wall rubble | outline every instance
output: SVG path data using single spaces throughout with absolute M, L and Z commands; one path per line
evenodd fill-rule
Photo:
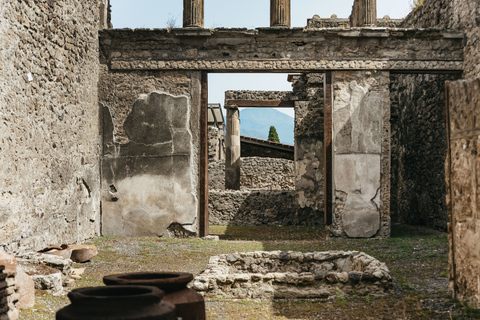
M 98 236 L 100 230 L 99 158 L 99 125 L 97 92 L 98 74 L 98 40 L 99 10 L 97 1 L 19 1 L 7 0 L 2 2 L 0 13 L 0 100 L 0 142 L 1 146 L 0 191 L 0 246 L 5 246 L 9 252 L 23 248 L 40 249 L 53 243 L 75 243 Z

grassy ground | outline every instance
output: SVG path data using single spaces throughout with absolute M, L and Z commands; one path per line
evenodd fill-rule
M 197 274 L 204 270 L 210 256 L 224 253 L 263 250 L 323 251 L 330 250 L 357 250 L 365 252 L 386 263 L 396 280 L 396 294 L 389 297 L 379 298 L 371 297 L 343 298 L 339 297 L 330 301 L 314 300 L 291 300 L 268 301 L 246 300 L 226 300 L 216 299 L 206 301 L 208 319 L 410 319 L 480 319 L 480 312 L 451 299 L 447 289 L 448 244 L 446 234 L 426 229 L 399 225 L 392 228 L 392 237 L 383 240 L 335 239 L 326 240 L 324 231 L 298 227 L 211 227 L 209 233 L 220 236 L 221 241 L 207 241 L 199 239 L 121 238 L 113 237 L 104 237 L 93 240 L 99 249 L 99 254 L 89 262 L 76 267 L 87 267 L 84 277 L 76 283 L 76 287 L 97 286 L 102 285 L 102 276 L 109 274 L 139 271 L 181 271 Z M 20 319 L 54 319 L 55 311 L 69 303 L 66 296 L 55 297 L 38 291 L 36 307 L 22 311 Z

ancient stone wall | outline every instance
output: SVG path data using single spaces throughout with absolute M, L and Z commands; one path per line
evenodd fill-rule
M 295 190 L 294 179 L 294 163 L 290 160 L 274 158 L 250 157 L 245 157 L 241 159 L 241 167 L 240 178 L 241 190 Z M 225 190 L 225 161 L 209 162 L 209 189 Z
M 220 225 L 227 226 L 231 225 L 238 226 L 269 226 L 288 225 L 313 225 L 319 223 L 309 219 L 305 220 L 297 215 L 298 207 L 296 203 L 296 191 L 248 190 L 243 191 L 223 190 L 209 190 L 209 219 L 211 225 Z
M 296 188 L 298 195 L 299 214 L 302 216 L 309 216 L 315 221 L 321 221 L 323 218 L 323 192 L 324 188 L 323 169 L 323 159 L 324 155 L 323 142 L 323 101 L 324 91 L 323 89 L 324 73 L 311 73 L 294 76 L 292 78 L 293 93 L 296 97 L 295 108 L 295 178 Z
M 447 142 L 445 100 L 445 81 L 456 79 L 457 75 L 442 75 L 420 74 L 416 75 L 392 74 L 390 80 L 392 152 L 391 181 L 391 207 L 392 221 L 402 223 L 424 225 L 435 229 L 446 230 L 448 219 L 445 197 L 446 193 L 444 165 L 447 152 Z
M 191 232 L 197 232 L 199 159 L 200 139 L 199 135 L 200 85 L 200 72 L 111 72 L 102 64 L 100 83 L 100 103 L 102 107 L 103 118 L 102 197 L 102 234 L 107 235 L 121 235 L 128 236 L 151 235 L 161 236 L 172 223 L 178 223 Z
M 447 83 L 447 92 L 449 143 L 449 152 L 446 163 L 447 195 L 447 205 L 450 215 L 449 233 L 450 253 L 450 288 L 459 299 L 465 300 L 475 307 L 480 308 L 480 279 L 479 275 L 480 265 L 480 219 L 478 212 L 480 196 L 479 188 L 480 162 L 479 150 L 480 142 L 480 79 L 451 82 Z
M 462 45 L 463 35 L 459 32 L 450 32 L 426 30 L 405 30 L 366 28 L 359 30 L 332 29 L 272 28 L 262 28 L 250 30 L 240 28 L 230 29 L 174 29 L 170 31 L 166 29 L 141 29 L 101 30 L 100 35 L 100 45 L 108 60 L 111 70 L 177 70 L 244 71 L 289 72 L 293 70 L 301 71 L 346 70 L 458 70 L 463 69 L 462 54 Z
M 73 243 L 99 235 L 100 227 L 99 161 L 98 70 L 98 45 L 99 1 L 76 1 L 70 0 L 48 1 L 25 1 L 3 0 L 0 7 L 0 113 L 2 120 L 0 124 L 0 164 L 0 244 L 8 250 L 17 250 L 18 246 L 39 249 L 50 244 Z
M 472 78 L 480 76 L 480 65 L 478 62 L 480 58 L 480 22 L 479 18 L 480 12 L 480 0 L 425 0 L 423 5 L 406 17 L 403 27 L 414 28 L 454 29 L 465 31 L 464 62 L 464 73 L 466 78 Z

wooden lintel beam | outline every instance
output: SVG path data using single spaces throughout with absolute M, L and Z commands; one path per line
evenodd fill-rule
M 260 107 L 258 108 L 265 107 L 286 108 L 294 108 L 294 101 L 269 100 L 265 100 L 261 101 L 257 100 L 226 100 L 226 105 L 242 107 Z

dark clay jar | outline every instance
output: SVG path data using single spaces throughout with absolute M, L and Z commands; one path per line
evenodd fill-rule
M 205 306 L 203 297 L 194 290 L 186 287 L 189 282 L 193 280 L 193 275 L 189 273 L 173 272 L 140 272 L 136 273 L 129 273 L 104 276 L 103 281 L 107 285 L 143 285 L 154 286 L 166 292 L 164 300 L 172 303 L 176 306 L 176 315 L 184 320 L 205 320 Z
M 68 294 L 71 304 L 58 311 L 56 315 L 56 320 L 116 320 L 120 319 L 127 320 L 176 320 L 175 311 L 175 306 L 168 302 L 162 300 L 165 294 L 162 290 L 154 287 L 144 286 L 107 286 L 105 287 L 94 287 L 82 288 L 74 290 Z

